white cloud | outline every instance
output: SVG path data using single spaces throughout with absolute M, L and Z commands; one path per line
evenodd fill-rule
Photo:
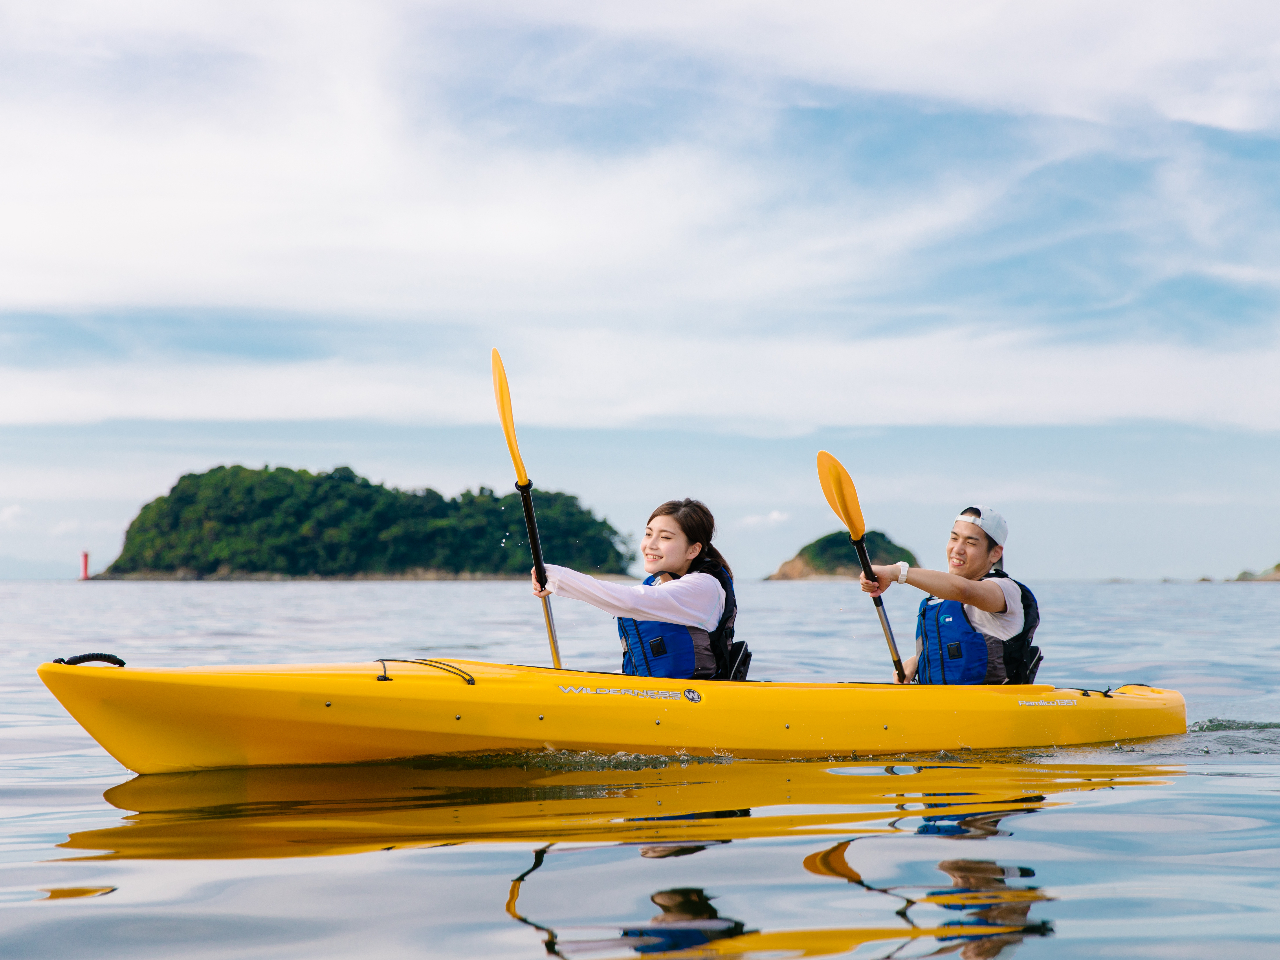
M 775 336 L 725 338 L 685 328 L 674 351 L 641 329 L 573 333 L 548 339 L 527 332 L 504 349 L 518 424 L 605 428 L 648 424 L 672 418 L 738 431 L 776 435 L 832 426 L 1098 424 L 1137 419 L 1280 430 L 1280 343 L 1227 352 L 1166 343 L 1057 344 L 1021 334 L 955 329 L 892 337 L 826 338 L 784 331 Z M 72 369 L 0 369 L 0 423 L 87 423 L 110 419 L 219 420 L 226 421 L 371 419 L 443 424 L 481 424 L 495 422 L 486 345 L 477 344 L 438 366 L 429 361 L 363 364 L 334 360 L 281 364 L 127 363 Z M 652 391 L 645 386 L 655 367 L 676 390 Z
M 790 514 L 776 510 L 772 510 L 766 514 L 744 516 L 738 523 L 739 526 L 748 527 L 775 526 L 790 519 Z
M 1146 113 L 1233 129 L 1272 127 L 1280 120 L 1280 8 L 1265 2 L 1194 3 L 1153 0 L 1118 4 L 1097 0 L 1053 0 L 1032 4 L 1004 0 L 959 4 L 941 0 L 913 0 L 892 4 L 781 4 L 767 0 L 692 3 L 664 0 L 639 6 L 625 2 L 575 3 L 504 4 L 508 15 L 528 21 L 549 20 L 575 23 L 619 37 L 656 39 L 702 56 L 714 53 L 762 73 L 851 88 L 910 94 L 989 108 L 1107 120 Z
M 796 190 L 795 171 L 760 159 L 736 132 L 678 138 L 614 154 L 591 152 L 559 138 L 524 145 L 463 121 L 447 96 L 474 69 L 450 30 L 464 23 L 486 30 L 583 29 L 579 87 L 565 93 L 560 73 L 511 67 L 516 96 L 560 102 L 600 95 L 589 84 L 611 55 L 608 42 L 643 44 L 732 67 L 746 127 L 769 125 L 778 87 L 795 80 L 958 101 L 971 106 L 1101 119 L 1152 115 L 1239 127 L 1271 124 L 1280 103 L 1280 12 L 1268 5 L 919 3 L 893 5 L 673 4 L 453 3 L 189 4 L 52 2 L 7 10 L 0 50 L 12 78 L 0 100 L 0 122 L 10 146 L 0 164 L 0 310 L 72 310 L 114 306 L 208 306 L 408 317 L 448 315 L 479 319 L 592 317 L 631 323 L 700 311 L 727 317 L 793 303 L 820 309 L 832 292 L 894 274 L 903 257 L 976 221 L 1035 163 L 1097 146 L 1091 133 L 1040 147 L 1042 155 L 982 174 L 962 171 L 893 196 L 855 183 L 827 184 L 818 198 Z M 1193 169 L 1168 186 L 1190 219 L 1222 219 Z M 1223 262 L 1223 274 L 1263 268 Z
M 911 258 L 989 220 L 1024 178 L 1059 159 L 1124 148 L 1126 125 L 1176 118 L 1233 128 L 1274 127 L 1280 114 L 1280 9 L 1265 4 L 911 3 L 892 5 L 487 3 L 193 4 L 52 2 L 6 10 L 0 50 L 8 76 L 0 106 L 8 146 L 0 165 L 0 310 L 67 311 L 177 305 L 332 315 L 472 320 L 508 346 L 520 423 L 607 428 L 688 416 L 728 429 L 773 433 L 865 424 L 1097 423 L 1136 418 L 1280 430 L 1279 346 L 1262 335 L 1251 350 L 1216 350 L 1148 340 L 1081 346 L 990 330 L 1007 321 L 960 297 L 878 304 L 888 320 L 844 304 L 850 290 L 872 304 L 887 278 L 909 284 Z M 733 76 L 745 126 L 769 127 L 769 110 L 793 81 L 1120 124 L 1120 129 L 1053 127 L 1021 156 L 886 191 L 849 174 L 810 197 L 792 181 L 796 170 L 751 154 L 750 135 L 678 136 L 614 153 L 584 149 L 563 138 L 528 143 L 465 121 L 447 95 L 475 68 L 442 25 L 579 28 L 577 76 L 512 67 L 513 96 L 590 102 L 595 71 L 617 43 L 719 64 Z M 436 423 L 490 423 L 492 414 L 484 344 L 474 343 L 474 364 L 397 356 L 268 364 L 180 362 L 162 357 L 67 367 L 0 369 L 0 424 L 75 423 L 117 418 L 227 420 L 366 418 Z M 1259 202 L 1189 148 L 1164 164 L 1151 193 L 1125 197 L 1118 219 L 1154 240 L 1145 266 L 1154 277 L 1192 270 L 1244 284 L 1278 285 L 1270 224 L 1240 234 Z M 655 395 L 642 382 L 657 363 L 679 389 Z M 917 331 L 910 318 L 930 311 L 956 329 Z M 1001 234 L 1002 256 L 1047 241 Z M 1190 251 L 1161 247 L 1166 237 L 1186 235 Z M 824 337 L 801 320 L 816 314 L 829 326 Z
M 19 505 L 15 504 L 0 508 L 0 528 L 7 529 L 12 529 L 18 525 L 19 519 L 25 510 Z

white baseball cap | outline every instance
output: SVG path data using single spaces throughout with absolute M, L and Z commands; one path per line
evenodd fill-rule
M 963 513 L 956 517 L 956 521 L 963 521 L 977 525 L 998 545 L 1004 546 L 1008 533 L 1008 527 L 1006 521 L 999 513 L 988 507 L 979 505 L 966 508 L 968 510 L 974 510 L 978 512 L 978 516 Z

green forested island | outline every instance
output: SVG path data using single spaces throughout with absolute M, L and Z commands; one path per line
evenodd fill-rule
M 802 547 L 796 557 L 784 563 L 769 579 L 777 580 L 798 579 L 815 576 L 844 576 L 857 577 L 861 571 L 857 554 L 847 531 L 841 530 L 824 536 Z M 888 536 L 878 531 L 866 531 L 864 541 L 872 563 L 882 565 L 905 561 L 912 566 L 919 566 L 912 552 L 890 540 Z
M 281 467 L 252 469 L 236 465 L 183 476 L 168 493 L 147 504 L 129 526 L 121 554 L 100 577 L 296 577 L 526 575 L 532 565 L 519 495 L 500 496 L 483 487 L 448 500 L 434 490 L 404 491 L 374 484 L 345 467 L 318 474 Z M 634 558 L 622 536 L 608 523 L 581 506 L 574 495 L 534 490 L 542 548 L 548 560 L 598 574 L 622 574 Z

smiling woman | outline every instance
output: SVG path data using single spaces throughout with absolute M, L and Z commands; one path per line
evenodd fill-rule
M 617 618 L 619 635 L 623 648 L 622 673 L 630 675 L 690 679 L 745 679 L 750 659 L 744 644 L 732 642 L 737 609 L 730 566 L 710 541 L 714 535 L 715 519 L 703 502 L 687 499 L 667 501 L 654 510 L 647 523 L 640 548 L 647 577 L 640 586 L 624 586 L 604 582 L 565 567 L 548 564 L 546 589 L 541 589 L 534 573 L 534 594 L 542 598 L 552 594 L 585 601 Z

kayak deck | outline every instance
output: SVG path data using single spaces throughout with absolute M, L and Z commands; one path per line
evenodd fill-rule
M 211 768 L 368 762 L 434 755 L 553 749 L 677 756 L 683 754 L 783 759 L 1079 744 L 1185 733 L 1185 705 L 1180 693 L 1139 685 L 1122 686 L 1108 695 L 1047 685 L 931 686 L 870 683 L 736 682 L 648 678 L 450 659 L 342 664 L 230 666 L 148 669 L 42 664 L 38 675 L 68 711 L 116 760 L 138 773 L 177 772 Z

